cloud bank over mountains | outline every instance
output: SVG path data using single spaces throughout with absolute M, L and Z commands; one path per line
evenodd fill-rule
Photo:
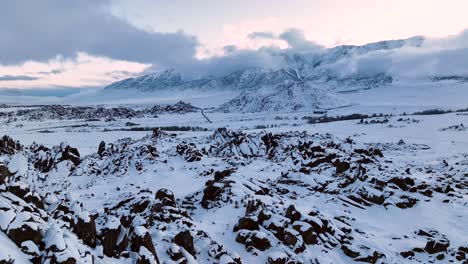
M 440 76 L 468 76 L 468 29 L 458 35 L 439 39 L 433 39 L 427 38 L 418 46 L 412 46 L 408 45 L 398 49 L 388 50 L 381 50 L 361 55 L 357 55 L 347 60 L 337 62 L 333 67 L 337 72 L 341 72 L 344 76 L 356 74 L 362 75 L 371 74 L 378 72 L 385 72 L 402 79 L 411 79 L 432 78 Z

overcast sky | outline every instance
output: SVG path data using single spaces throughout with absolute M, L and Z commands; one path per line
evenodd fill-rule
M 433 37 L 443 37 L 457 34 L 468 27 L 468 0 L 320 0 L 245 0 L 229 1 L 225 0 L 171 1 L 147 0 L 40 0 L 4 0 L 0 8 L 0 87 L 23 88 L 65 86 L 70 87 L 102 86 L 120 79 L 138 75 L 145 71 L 155 71 L 167 68 L 183 69 L 188 72 L 193 68 L 209 71 L 222 69 L 226 71 L 240 67 L 269 62 L 258 50 L 275 48 L 280 49 L 307 50 L 344 44 L 363 44 L 380 40 L 406 38 L 417 35 Z

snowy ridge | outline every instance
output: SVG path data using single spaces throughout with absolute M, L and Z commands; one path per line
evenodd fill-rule
M 321 109 L 328 109 L 343 106 L 347 104 L 346 100 L 342 99 L 323 88 L 313 84 L 299 82 L 288 85 L 281 85 L 272 90 L 266 88 L 259 90 L 242 92 L 239 96 L 224 104 L 219 107 L 219 111 L 226 112 L 265 112 L 286 111 L 290 112 L 295 111 L 309 111 Z

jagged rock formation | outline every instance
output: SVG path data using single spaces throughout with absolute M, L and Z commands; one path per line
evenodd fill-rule
M 182 102 L 184 101 L 179 101 L 179 102 L 173 105 L 166 105 L 160 106 L 162 105 L 156 105 L 146 111 L 150 113 L 151 114 L 159 114 L 166 113 L 177 114 L 181 114 L 193 112 L 196 112 L 200 109 L 188 103 Z
M 24 146 L 10 138 L 6 141 L 17 146 L 1 155 L 0 174 L 0 243 L 8 243 L 13 253 L 10 257 L 0 254 L 1 261 L 24 258 L 34 263 L 95 263 L 100 261 L 118 263 L 194 263 L 327 263 L 331 262 L 397 263 L 409 261 L 467 261 L 467 251 L 464 242 L 426 221 L 423 228 L 418 224 L 406 223 L 411 231 L 393 230 L 389 235 L 384 214 L 409 214 L 416 221 L 425 221 L 419 212 L 434 208 L 429 205 L 447 206 L 447 210 L 465 210 L 468 185 L 466 178 L 468 164 L 466 155 L 454 157 L 448 162 L 415 163 L 398 160 L 400 153 L 415 155 L 428 150 L 428 146 L 405 143 L 357 143 L 351 138 L 340 139 L 329 134 L 310 134 L 303 132 L 266 133 L 248 133 L 221 128 L 211 135 L 198 138 L 179 138 L 157 130 L 152 134 L 137 140 L 123 139 L 113 143 L 101 143 L 94 154 L 79 156 L 79 151 L 66 144 L 48 148 L 35 144 Z M 25 164 L 19 170 L 17 163 Z M 170 184 L 174 188 L 161 188 Z

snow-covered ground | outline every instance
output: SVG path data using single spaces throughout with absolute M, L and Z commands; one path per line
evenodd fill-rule
M 327 110 L 327 116 L 357 114 L 384 114 L 378 117 L 319 123 L 308 123 L 309 118 L 323 115 L 308 111 L 297 112 L 228 113 L 206 111 L 210 124 L 199 112 L 147 114 L 129 118 L 93 119 L 42 118 L 35 121 L 27 115 L 2 117 L 0 134 L 13 138 L 0 138 L 0 258 L 18 263 L 93 263 L 208 263 L 453 263 L 467 263 L 468 205 L 468 128 L 468 112 L 422 115 L 411 113 L 435 108 L 456 110 L 468 107 L 467 84 L 455 82 L 417 87 L 400 84 L 338 95 L 350 102 L 349 106 Z M 226 101 L 224 96 L 201 99 L 201 95 L 190 102 L 203 107 L 218 106 Z M 125 101 L 127 108 L 145 109 L 147 104 L 177 102 L 167 99 L 159 101 Z M 0 110 L 7 113 L 30 109 L 30 107 L 13 107 Z M 158 127 L 172 131 L 151 130 Z

